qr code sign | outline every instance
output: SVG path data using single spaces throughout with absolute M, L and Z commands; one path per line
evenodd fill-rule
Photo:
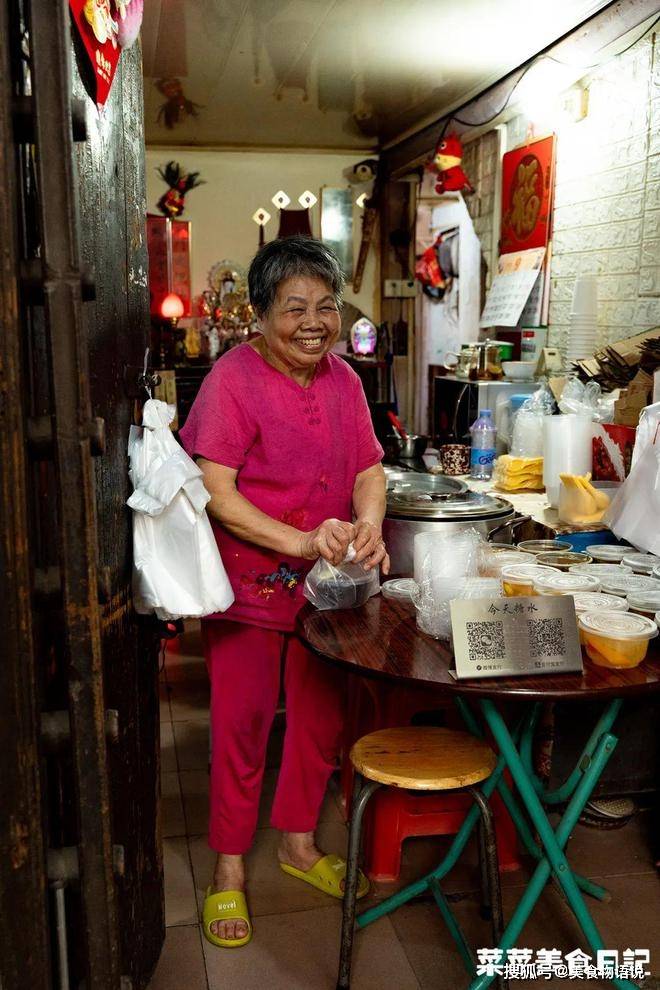
M 467 621 L 466 626 L 469 656 L 469 660 L 480 662 L 486 660 L 494 660 L 502 658 L 505 654 L 504 626 L 502 621 Z
M 528 620 L 528 624 L 530 647 L 530 658 L 538 658 L 544 656 L 557 656 L 565 653 L 565 643 L 562 618 L 547 618 L 535 620 Z

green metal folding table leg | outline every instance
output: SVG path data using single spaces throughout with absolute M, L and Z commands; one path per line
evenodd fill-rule
M 526 819 L 508 785 L 504 779 L 500 777 L 497 788 L 499 794 L 529 855 L 538 860 L 543 857 L 543 853 L 534 838 Z M 607 889 L 574 872 L 575 879 L 579 887 L 586 893 L 601 901 L 609 901 L 612 897 Z M 455 702 L 468 729 L 471 733 L 479 738 L 483 738 L 483 732 L 463 698 L 457 697 Z
M 539 863 L 506 929 L 499 947 L 505 951 L 514 945 L 553 871 L 593 951 L 604 948 L 602 939 L 582 897 L 570 866 L 563 851 L 571 831 L 613 751 L 618 740 L 609 733 L 602 737 L 587 768 L 570 801 L 555 833 L 550 824 L 504 721 L 492 701 L 485 699 L 480 702 L 486 720 L 511 773 L 522 799 L 541 840 L 545 854 Z M 485 990 L 494 980 L 496 976 L 483 974 L 476 978 L 470 986 L 470 990 Z M 629 990 L 637 986 L 630 981 L 616 978 L 610 981 L 621 990 Z

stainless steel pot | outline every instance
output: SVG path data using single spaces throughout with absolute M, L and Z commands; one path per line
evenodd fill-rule
M 388 456 L 393 459 L 402 458 L 421 458 L 429 443 L 429 437 L 420 435 L 408 435 L 405 439 L 397 434 L 388 434 L 385 439 L 385 450 Z
M 463 487 L 463 491 L 440 491 L 413 489 L 403 491 L 392 488 L 388 491 L 386 516 L 383 525 L 383 534 L 391 561 L 391 574 L 411 576 L 413 572 L 413 545 L 415 535 L 420 532 L 452 533 L 473 527 L 486 539 L 523 523 L 529 517 L 517 517 L 511 504 L 500 498 L 468 491 L 463 483 L 455 482 Z M 455 480 L 438 476 L 428 476 L 432 478 L 439 478 L 446 484 Z

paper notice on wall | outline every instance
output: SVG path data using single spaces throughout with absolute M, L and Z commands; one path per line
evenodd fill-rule
M 480 322 L 480 327 L 500 326 L 505 327 L 514 327 L 518 325 L 524 309 L 539 278 L 545 252 L 545 247 L 503 255 L 498 260 L 498 273 L 494 278 L 488 294 Z

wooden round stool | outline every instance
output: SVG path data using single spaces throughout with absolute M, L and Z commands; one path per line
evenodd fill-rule
M 489 777 L 497 764 L 496 755 L 484 741 L 466 732 L 437 727 L 407 726 L 380 730 L 360 738 L 351 749 L 350 758 L 356 772 L 349 836 L 348 858 L 344 893 L 341 945 L 337 990 L 349 990 L 362 821 L 367 804 L 374 792 L 383 785 L 421 791 L 467 790 L 474 800 L 480 813 L 480 860 L 483 915 L 492 919 L 494 945 L 498 945 L 503 928 L 497 852 L 492 812 L 486 798 L 475 786 Z M 429 888 L 468 968 L 474 968 L 474 956 L 463 935 L 435 876 L 431 874 L 420 881 L 420 893 Z M 375 918 L 378 909 L 372 909 L 369 913 Z

